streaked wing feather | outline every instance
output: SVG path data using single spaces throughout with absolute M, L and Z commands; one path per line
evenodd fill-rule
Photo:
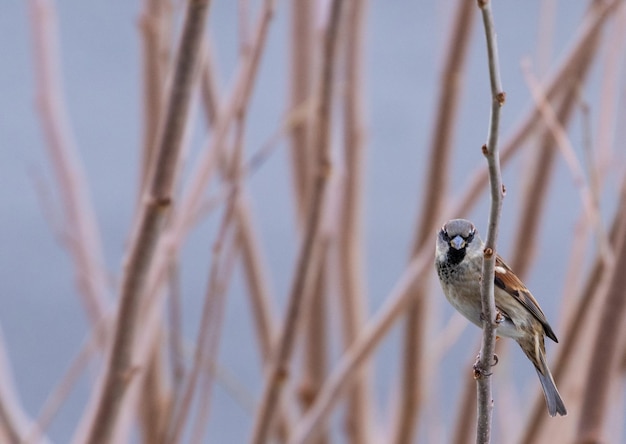
M 496 273 L 494 281 L 495 285 L 505 291 L 516 299 L 542 324 L 548 337 L 557 343 L 558 340 L 547 320 L 538 303 L 531 293 L 499 256 L 496 256 L 496 267 L 501 267 L 507 272 L 503 273 Z

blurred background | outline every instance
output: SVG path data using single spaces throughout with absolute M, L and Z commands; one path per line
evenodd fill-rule
M 61 94 L 67 113 L 67 127 L 85 178 L 84 194 L 94 211 L 106 285 L 107 310 L 113 311 L 138 206 L 146 123 L 144 53 L 141 24 L 150 2 L 32 2 L 3 2 L 0 8 L 0 52 L 4 61 L 0 70 L 0 145 L 2 153 L 0 199 L 0 321 L 4 351 L 2 366 L 11 371 L 18 400 L 26 416 L 34 420 L 88 338 L 92 325 L 79 295 L 75 264 L 68 250 L 73 228 L 69 226 L 38 105 L 37 78 L 42 73 L 35 45 L 38 7 L 49 8 L 58 40 Z M 362 35 L 361 102 L 364 124 L 362 203 L 362 291 L 367 319 L 378 312 L 407 266 L 417 236 L 431 237 L 434 252 L 436 228 L 416 235 L 428 192 L 442 202 L 436 227 L 452 216 L 472 219 L 485 237 L 489 200 L 486 186 L 477 191 L 477 204 L 461 215 L 447 212 L 463 197 L 477 171 L 486 167 L 480 148 L 486 140 L 491 102 L 484 33 L 478 8 L 471 8 L 469 39 L 457 90 L 458 108 L 453 119 L 446 189 L 435 191 L 425 183 L 429 168 L 445 63 L 460 1 L 436 1 L 366 1 Z M 544 189 L 545 201 L 528 242 L 534 244 L 522 277 L 540 303 L 561 343 L 547 345 L 550 360 L 562 345 L 567 313 L 562 300 L 576 300 L 619 206 L 619 189 L 624 171 L 624 86 L 623 75 L 625 12 L 620 5 L 604 21 L 585 78 L 577 88 L 566 127 L 583 178 L 578 176 L 556 148 Z M 284 318 L 304 226 L 298 219 L 290 136 L 280 130 L 291 107 L 293 16 L 295 2 L 278 1 L 271 21 L 246 118 L 243 158 L 250 159 L 279 134 L 278 141 L 242 183 L 262 254 L 277 330 Z M 534 104 L 525 69 L 541 82 L 553 73 L 579 39 L 592 1 L 499 0 L 493 3 L 506 103 L 502 110 L 501 142 L 509 139 Z M 243 269 L 237 263 L 227 291 L 210 413 L 204 443 L 248 442 L 263 386 L 263 374 Z M 453 316 L 431 269 L 426 294 L 428 313 L 424 335 L 426 343 L 443 345 L 421 397 L 428 406 L 416 419 L 411 442 L 451 442 L 463 391 L 479 344 L 480 330 Z M 225 199 L 219 200 L 220 179 L 213 179 L 204 196 L 217 201 L 186 237 L 176 263 L 186 366 L 190 366 Z M 211 1 L 206 35 L 212 49 L 214 82 L 221 97 L 227 97 L 234 86 L 242 40 L 254 32 L 262 1 Z M 527 418 L 541 390 L 533 368 L 514 345 L 495 368 L 495 429 L 494 442 L 521 442 L 521 418 Z M 374 397 L 371 442 L 391 442 L 402 385 L 404 323 L 398 319 L 374 353 L 370 389 Z M 506 189 L 498 245 L 498 252 L 513 266 L 526 200 L 544 130 L 533 131 L 502 169 Z M 96 354 L 79 374 L 45 433 L 54 442 L 71 442 L 106 360 Z M 175 197 L 179 196 L 213 133 L 207 127 L 199 87 L 195 89 Z M 326 292 L 328 373 L 341 356 L 340 286 L 332 283 L 337 273 L 330 258 Z M 340 102 L 346 83 L 338 76 L 331 143 L 334 181 L 341 181 L 345 170 Z M 574 432 L 582 390 L 575 382 L 561 382 L 555 378 L 571 415 L 549 420 Z M 623 441 L 624 390 L 623 375 L 605 431 L 614 443 Z M 597 225 L 585 221 L 580 181 L 588 185 L 598 178 Z M 329 1 L 310 2 L 310 20 L 314 38 L 319 40 L 325 28 Z M 168 42 L 176 48 L 185 6 L 183 1 L 167 2 L 172 27 Z M 345 405 L 331 415 L 332 442 L 349 442 L 342 424 Z M 306 348 L 299 344 L 292 360 L 295 373 L 304 366 Z M 582 380 L 589 363 L 581 358 L 573 362 Z M 342 49 L 337 56 L 337 69 L 343 69 L 347 55 Z M 331 197 L 329 213 L 338 212 L 342 201 Z M 139 443 L 142 435 L 136 426 L 128 439 Z M 325 231 L 334 234 L 332 215 Z

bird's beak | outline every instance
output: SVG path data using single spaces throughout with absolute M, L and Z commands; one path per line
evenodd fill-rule
M 457 235 L 452 239 L 450 241 L 450 245 L 454 248 L 458 250 L 460 250 L 466 246 L 466 241 L 461 236 Z

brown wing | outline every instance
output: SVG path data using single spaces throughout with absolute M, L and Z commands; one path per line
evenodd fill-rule
M 496 269 L 494 281 L 495 285 L 505 291 L 512 296 L 524 306 L 543 326 L 546 334 L 549 338 L 558 343 L 558 339 L 548 323 L 548 322 L 538 303 L 527 288 L 498 255 L 496 258 L 496 267 L 501 267 L 506 272 L 502 273 Z

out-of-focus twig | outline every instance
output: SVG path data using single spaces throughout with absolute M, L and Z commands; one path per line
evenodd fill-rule
M 579 295 L 565 295 L 572 301 L 578 302 L 561 335 L 564 339 L 560 345 L 552 370 L 554 379 L 562 381 L 568 371 L 577 377 L 580 371 L 571 369 L 576 359 L 581 359 L 581 363 L 589 360 L 581 358 L 590 354 L 584 347 L 584 333 L 599 322 L 599 314 L 591 308 L 602 306 L 608 289 L 608 281 L 611 270 L 603 259 L 598 255 L 587 277 L 586 282 Z M 545 436 L 542 434 L 547 424 L 543 396 L 537 396 L 531 414 L 523 428 L 524 434 L 520 442 L 530 444 L 541 441 Z M 623 219 L 626 219 L 626 207 L 622 204 L 615 215 L 609 235 L 609 240 L 612 245 L 616 244 L 620 235 L 620 229 Z M 620 202 L 626 200 L 626 179 L 622 184 Z M 590 323 L 590 318 L 596 318 L 595 324 Z
M 343 0 L 334 0 L 331 5 L 323 50 L 320 81 L 320 98 L 316 118 L 316 168 L 314 182 L 307 211 L 306 228 L 297 262 L 295 274 L 289 298 L 285 321 L 275 353 L 266 376 L 265 385 L 256 418 L 251 441 L 256 444 L 263 444 L 267 441 L 270 428 L 288 374 L 289 362 L 294 346 L 296 333 L 305 296 L 310 290 L 316 255 L 319 247 L 319 236 L 328 181 L 331 173 L 330 147 L 331 139 L 331 116 L 334 81 L 335 59 L 339 36 L 339 29 Z
M 164 105 L 164 89 L 167 72 L 170 62 L 171 49 L 169 44 L 171 31 L 170 23 L 172 16 L 171 5 L 169 1 L 161 0 L 144 0 L 144 10 L 139 21 L 139 26 L 142 35 L 143 51 L 143 95 L 144 103 L 143 144 L 142 151 L 140 196 L 148 183 L 151 165 L 154 161 L 159 124 Z
M 270 356 L 274 337 L 273 309 L 271 305 L 272 299 L 262 253 L 254 227 L 251 211 L 249 207 L 243 176 L 248 173 L 248 164 L 237 166 L 243 178 L 239 181 L 226 180 L 225 198 L 232 196 L 232 188 L 237 187 L 237 198 L 234 202 L 238 241 L 236 243 L 241 250 L 243 266 L 249 293 L 251 298 L 252 312 L 257 333 L 262 360 L 266 363 Z M 208 43 L 201 83 L 203 94 L 203 103 L 209 125 L 215 125 L 218 114 L 219 90 L 212 53 Z M 227 151 L 220 148 L 219 159 L 219 170 L 222 177 L 228 177 L 233 159 L 229 159 Z M 260 17 L 262 21 L 256 30 L 255 38 L 264 37 L 271 12 Z M 241 114 L 248 105 L 248 98 L 239 101 L 237 114 Z M 241 53 L 243 58 L 250 52 L 258 52 L 260 47 L 255 48 L 246 46 Z M 252 72 L 257 71 L 254 67 Z
M 475 16 L 472 1 L 459 0 L 456 4 L 454 17 L 443 67 L 441 82 L 439 88 L 437 114 L 431 139 L 429 161 L 425 183 L 422 188 L 425 191 L 415 230 L 412 257 L 418 256 L 420 250 L 432 244 L 432 234 L 440 223 L 449 181 L 450 161 L 454 136 L 455 125 L 462 88 L 462 78 Z M 429 311 L 426 295 L 432 272 L 427 271 L 416 280 L 411 290 L 414 294 L 411 307 L 407 313 L 405 326 L 401 373 L 393 434 L 393 442 L 397 444 L 412 443 L 424 390 L 424 365 L 426 328 Z
M 617 349 L 623 336 L 625 325 L 623 321 L 626 311 L 626 301 L 623 290 L 626 286 L 626 230 L 626 216 L 620 222 L 620 234 L 616 243 L 616 260 L 612 270 L 607 297 L 602 307 L 602 313 L 595 332 L 595 337 L 592 355 L 588 365 L 584 391 L 581 404 L 582 408 L 579 418 L 576 442 L 581 444 L 586 443 L 603 441 L 603 426 L 608 415 L 607 413 L 610 390 L 620 373 L 618 368 L 621 351 Z M 621 206 L 625 205 L 622 199 Z
M 150 271 L 146 291 L 146 297 L 142 304 L 142 328 L 137 338 L 138 362 L 147 364 L 148 357 L 145 352 L 157 338 L 158 329 L 161 324 L 160 308 L 162 303 L 160 290 L 165 279 L 169 265 L 173 257 L 177 255 L 188 232 L 196 220 L 197 210 L 201 205 L 203 193 L 215 170 L 217 154 L 226 141 L 230 128 L 238 110 L 247 107 L 256 77 L 258 67 L 265 44 L 275 4 L 273 0 L 266 0 L 256 25 L 253 38 L 254 46 L 240 62 L 231 96 L 219 112 L 213 126 L 212 138 L 197 164 L 190 183 L 183 194 L 182 201 L 165 234 L 160 240 L 155 256 L 155 261 Z
M 32 428 L 23 441 L 23 444 L 33 444 L 40 443 L 41 436 L 48 428 L 61 406 L 67 399 L 71 391 L 78 382 L 80 377 L 97 351 L 97 338 L 103 333 L 93 332 L 85 341 L 56 386 L 48 396 L 40 410 L 36 421 Z M 106 324 L 103 319 L 95 326 L 103 329 Z
M 614 0 L 608 3 L 603 3 L 596 8 L 592 8 L 586 16 L 577 35 L 562 58 L 561 62 L 554 68 L 543 83 L 542 88 L 547 99 L 552 103 L 556 96 L 562 94 L 563 90 L 569 83 L 565 81 L 573 76 L 580 65 L 580 57 L 586 57 L 590 41 L 596 39 L 606 21 L 617 6 L 621 4 L 623 0 Z M 525 113 L 507 139 L 503 141 L 501 149 L 501 163 L 506 164 L 521 147 L 526 139 L 541 119 L 541 115 L 536 105 L 532 105 L 530 109 Z M 452 204 L 447 214 L 453 215 L 458 214 L 467 214 L 481 196 L 480 190 L 486 187 L 488 182 L 488 173 L 486 169 L 480 169 L 468 182 L 463 188 L 465 192 Z
M 330 414 L 332 408 L 355 381 L 352 376 L 357 373 L 368 357 L 382 340 L 400 316 L 405 313 L 414 295 L 409 290 L 416 278 L 432 266 L 432 251 L 425 250 L 410 262 L 385 300 L 384 304 L 374 316 L 365 326 L 359 336 L 345 353 L 327 380 L 313 405 L 299 423 L 290 439 L 289 444 L 300 444 L 311 443 L 316 437 L 322 423 Z
M 364 34 L 366 9 L 367 4 L 365 0 L 353 0 L 348 3 L 346 18 L 345 64 L 344 147 L 345 168 L 346 172 L 343 184 L 341 220 L 339 226 L 339 284 L 341 288 L 340 302 L 342 309 L 343 343 L 346 350 L 356 339 L 365 324 L 367 310 L 367 295 L 364 288 L 365 272 L 363 261 L 363 215 L 362 208 L 364 185 L 365 159 L 365 120 L 362 99 L 363 95 L 364 47 L 365 38 Z M 349 440 L 354 444 L 365 444 L 371 441 L 372 425 L 370 384 L 372 380 L 369 366 L 364 366 L 354 377 L 356 381 L 346 409 L 346 430 Z
M 43 429 L 39 427 L 40 423 L 34 424 L 28 416 L 23 408 L 15 390 L 16 385 L 12 375 L 6 350 L 2 331 L 0 331 L 0 441 L 10 443 L 21 443 L 23 439 L 30 437 L 34 437 L 32 431 L 36 430 L 36 438 L 38 444 L 47 444 L 50 442 L 46 436 L 43 436 Z
M 512 251 L 516 252 L 511 263 L 512 268 L 518 277 L 523 278 L 529 268 L 537 242 L 537 233 L 541 214 L 547 200 L 548 193 L 542 192 L 548 187 L 548 181 L 552 171 L 556 154 L 552 146 L 560 141 L 554 135 L 552 130 L 554 126 L 544 122 L 546 129 L 542 131 L 540 138 L 541 142 L 535 151 L 529 170 L 532 179 L 525 181 L 526 185 L 523 205 L 519 212 L 519 219 L 518 234 Z M 558 107 L 550 105 L 548 98 L 542 93 L 543 101 L 533 100 L 538 110 L 542 116 L 546 107 L 553 107 L 558 109 L 555 117 L 562 127 L 566 127 L 574 111 L 577 95 L 573 93 L 579 90 L 580 86 L 584 83 L 593 61 L 601 34 L 597 33 L 586 42 L 584 50 L 578 60 L 578 65 L 571 68 L 571 78 L 563 79 L 564 89 L 561 94 L 562 98 Z M 537 82 L 533 82 L 535 92 L 543 91 Z
M 158 131 L 165 103 L 165 87 L 168 70 L 171 65 L 171 41 L 173 14 L 171 1 L 165 0 L 144 0 L 144 7 L 139 23 L 142 38 L 143 116 L 143 138 L 140 169 L 140 181 L 137 194 L 138 204 L 137 209 L 141 208 L 140 200 L 148 186 L 157 149 Z M 164 418 L 170 417 L 167 410 L 171 404 L 171 392 L 165 378 L 166 374 L 161 356 L 164 350 L 158 344 L 153 347 L 153 354 L 141 383 L 142 387 L 138 394 L 142 401 L 138 403 L 142 437 L 147 442 L 160 442 L 164 429 Z
M 294 110 L 301 107 L 314 96 L 313 77 L 314 69 L 314 46 L 315 2 L 307 1 L 292 1 L 291 6 L 291 43 L 290 108 Z M 304 220 L 312 183 L 312 174 L 314 162 L 314 151 L 311 144 L 312 114 L 307 112 L 304 119 L 298 121 L 290 128 L 292 173 L 295 193 L 294 199 L 299 223 L 298 227 L 303 227 Z
M 500 111 L 505 99 L 501 84 L 495 27 L 490 0 L 478 0 L 478 4 L 482 14 L 486 37 L 492 102 L 489 131 L 487 144 L 483 146 L 483 153 L 487 160 L 490 180 L 491 200 L 488 227 L 485 244 L 482 270 L 481 291 L 483 327 L 483 338 L 479 358 L 475 366 L 475 375 L 477 382 L 478 411 L 477 416 L 477 443 L 490 443 L 493 405 L 491 378 L 495 347 L 496 312 L 494 298 L 494 280 L 497 238 L 503 194 L 498 146 Z
M 212 250 L 212 261 L 199 330 L 195 346 L 194 361 L 181 394 L 180 404 L 173 413 L 170 428 L 166 442 L 173 444 L 180 442 L 182 432 L 190 412 L 192 402 L 201 371 L 207 367 L 208 362 L 215 362 L 225 304 L 225 294 L 229 278 L 232 273 L 235 244 L 232 223 L 237 195 L 237 187 L 235 187 L 223 216 Z M 210 391 L 202 392 L 202 397 L 206 399 L 210 396 Z M 197 414 L 201 415 L 209 410 L 207 405 Z M 239 180 L 235 176 L 232 180 Z M 240 139 L 237 143 L 241 143 Z
M 310 294 L 305 302 L 303 321 L 304 342 L 303 351 L 303 363 L 300 377 L 302 381 L 299 386 L 298 397 L 303 411 L 308 410 L 314 401 L 325 379 L 328 366 L 328 311 L 327 307 L 328 291 L 328 268 L 326 258 L 328 257 L 331 238 L 322 227 L 319 252 L 315 258 L 315 262 Z M 315 444 L 326 444 L 330 442 L 327 431 L 321 429 Z
M 584 210 L 592 225 L 598 234 L 600 243 L 600 247 L 603 252 L 603 257 L 611 263 L 613 260 L 613 254 L 606 235 L 602 226 L 599 210 L 596 206 L 592 194 L 586 181 L 583 169 L 579 162 L 569 139 L 554 110 L 549 104 L 540 90 L 538 83 L 526 67 L 524 73 L 532 95 L 537 104 L 546 125 L 552 134 L 555 140 L 561 154 L 565 160 L 571 172 L 575 185 L 578 189 Z
M 69 240 L 67 246 L 74 263 L 77 285 L 87 315 L 91 322 L 95 323 L 105 315 L 107 302 L 107 288 L 103 257 L 94 210 L 92 206 L 84 171 L 80 161 L 70 123 L 63 99 L 59 61 L 58 37 L 55 8 L 52 0 L 30 0 L 30 9 L 33 40 L 38 110 L 40 117 L 63 206 L 65 235 Z
M 132 237 L 122 280 L 119 308 L 113 343 L 95 417 L 89 431 L 87 442 L 94 444 L 110 442 L 124 394 L 133 377 L 133 344 L 137 327 L 140 299 L 145 289 L 148 273 L 153 260 L 153 254 L 172 203 L 172 192 L 189 104 L 200 52 L 201 41 L 208 12 L 209 0 L 198 0 L 189 2 L 179 47 L 176 57 L 176 64 L 167 106 L 158 142 L 153 173 L 146 189 L 147 195 L 142 203 L 142 209 Z

